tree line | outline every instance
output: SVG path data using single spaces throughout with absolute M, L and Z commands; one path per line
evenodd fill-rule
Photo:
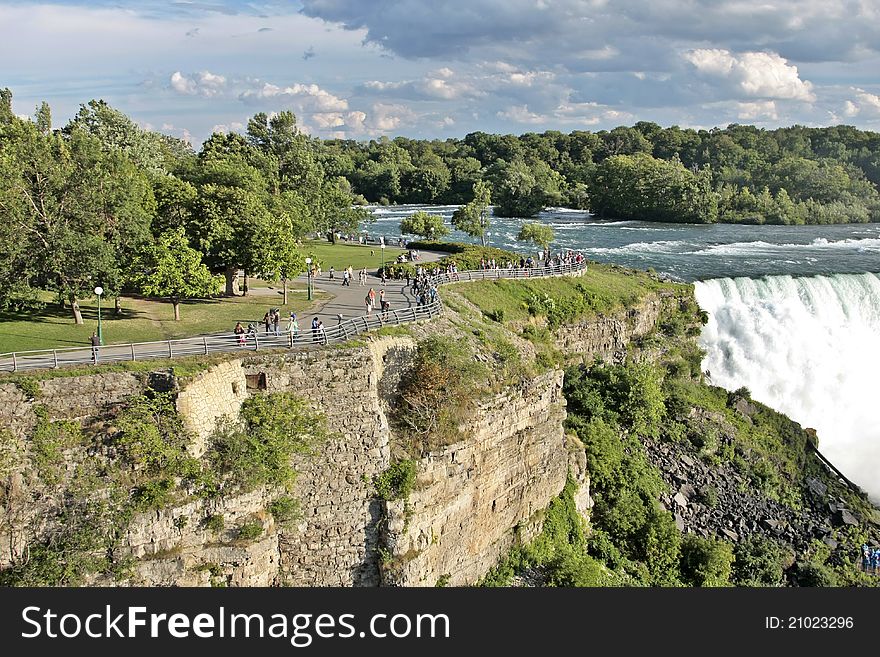
M 346 178 L 364 202 L 465 204 L 472 200 L 473 184 L 481 181 L 489 185 L 497 216 L 533 217 L 545 207 L 561 206 L 589 210 L 605 217 L 704 223 L 716 222 L 797 224 L 880 221 L 880 134 L 843 126 L 812 128 L 796 126 L 771 130 L 736 124 L 710 130 L 663 128 L 652 122 L 639 122 L 631 127 L 621 126 L 609 131 L 549 131 L 516 136 L 474 132 L 461 139 L 417 140 L 400 137 L 368 141 L 324 140 L 329 170 Z
M 12 113 L 11 92 L 0 89 L 0 280 L 0 307 L 20 309 L 40 303 L 40 291 L 54 292 L 60 305 L 68 308 L 77 323 L 83 323 L 78 303 L 100 286 L 109 298 L 125 291 L 170 298 L 178 319 L 181 299 L 235 293 L 238 270 L 285 282 L 305 269 L 301 238 L 313 233 L 353 232 L 371 213 L 355 205 L 349 182 L 326 168 L 321 144 L 298 130 L 295 115 L 286 111 L 270 117 L 260 112 L 249 121 L 245 135 L 213 133 L 197 153 L 183 140 L 144 130 L 125 115 L 102 101 L 87 102 L 67 125 L 53 129 L 50 108 L 43 102 L 32 119 L 21 119 Z

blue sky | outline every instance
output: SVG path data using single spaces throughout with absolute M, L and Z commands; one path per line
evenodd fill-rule
M 42 99 L 51 103 L 57 124 L 65 122 L 88 100 L 101 97 L 145 126 L 199 143 L 214 130 L 239 130 L 255 112 L 293 109 L 304 129 L 315 135 L 367 139 L 384 135 L 422 137 L 461 136 L 475 130 L 518 133 L 547 130 L 604 129 L 641 120 L 701 128 L 737 122 L 763 126 L 852 124 L 871 130 L 880 126 L 880 0 L 742 0 L 722 2 L 711 0 L 350 0 L 157 2 L 6 0 L 0 7 L 0 85 L 12 88 L 15 112 L 28 116 Z

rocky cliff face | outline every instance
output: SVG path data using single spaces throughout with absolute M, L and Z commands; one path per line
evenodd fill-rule
M 521 389 L 507 391 L 482 405 L 465 431 L 468 439 L 447 447 L 419 461 L 416 489 L 406 500 L 385 502 L 383 583 L 397 585 L 434 585 L 440 579 L 452 585 L 464 585 L 475 582 L 507 552 L 516 540 L 528 541 L 541 529 L 541 510 L 563 489 L 570 466 L 562 423 L 565 417 L 565 402 L 561 394 L 562 372 L 552 371 L 535 379 Z M 574 457 L 571 464 L 584 494 L 584 512 L 589 508 L 588 477 Z
M 196 458 L 203 456 L 211 434 L 225 416 L 235 416 L 247 396 L 276 392 L 292 393 L 325 415 L 330 436 L 313 454 L 297 456 L 293 465 L 298 473 L 294 494 L 300 505 L 300 517 L 281 526 L 267 510 L 270 492 L 263 490 L 212 501 L 189 499 L 152 512 L 135 514 L 126 530 L 117 556 L 132 557 L 131 567 L 115 581 L 132 585 L 261 585 L 346 586 L 468 584 L 475 582 L 518 540 L 526 540 L 541 530 L 543 509 L 562 490 L 569 472 L 579 481 L 578 507 L 587 516 L 591 501 L 583 451 L 568 444 L 563 429 L 565 403 L 561 393 L 562 371 L 554 370 L 483 400 L 465 429 L 467 439 L 430 454 L 418 461 L 416 489 L 406 501 L 386 502 L 376 498 L 373 480 L 390 466 L 392 433 L 385 413 L 398 379 L 411 363 L 416 345 L 410 337 L 373 338 L 366 346 L 248 356 L 217 364 L 181 385 L 168 374 L 101 373 L 39 381 L 36 401 L 15 384 L 0 384 L 0 427 L 26 448 L 36 421 L 35 406 L 40 404 L 51 419 L 71 419 L 90 430 L 105 431 L 100 419 L 107 409 L 150 388 L 174 388 L 177 409 L 192 438 L 187 450 Z M 52 533 L 59 502 L 12 470 L 5 473 L 0 514 L 0 569 L 21 560 L 27 545 Z M 647 334 L 657 321 L 664 300 L 656 296 L 629 313 L 560 330 L 560 347 L 590 357 L 619 358 L 632 338 Z M 78 447 L 62 452 L 66 471 L 95 456 Z M 238 532 L 245 523 L 260 527 L 259 536 L 242 541 Z M 28 502 L 23 513 L 10 513 L 12 499 Z M 223 517 L 223 527 L 204 523 L 209 517 Z M 113 583 L 100 577 L 92 583 Z

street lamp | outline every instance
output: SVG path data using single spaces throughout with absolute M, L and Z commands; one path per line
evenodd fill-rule
M 486 245 L 489 246 L 490 242 L 491 232 L 487 231 L 486 234 Z
M 312 259 L 309 257 L 305 257 L 305 262 L 307 266 L 307 298 L 310 302 L 312 299 L 312 281 L 311 283 L 312 276 L 312 272 L 311 267 Z
M 384 274 L 385 264 L 385 254 L 384 256 L 385 248 L 386 244 L 385 246 L 384 239 L 380 246 L 382 254 L 382 268 Z
M 102 331 L 101 318 L 101 296 L 104 291 L 102 287 L 99 286 L 94 289 L 94 293 L 96 294 L 98 302 L 98 320 L 97 333 L 99 344 L 103 345 Z

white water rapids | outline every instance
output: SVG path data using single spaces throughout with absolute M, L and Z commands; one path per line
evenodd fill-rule
M 802 426 L 816 428 L 821 452 L 834 464 L 875 499 L 880 499 L 880 274 L 840 275 L 806 277 L 772 276 L 759 279 L 741 278 L 720 278 L 695 283 L 697 300 L 710 318 L 701 335 L 701 345 L 707 352 L 702 369 L 709 370 L 712 383 L 733 390 L 746 385 L 754 398 L 788 415 Z

